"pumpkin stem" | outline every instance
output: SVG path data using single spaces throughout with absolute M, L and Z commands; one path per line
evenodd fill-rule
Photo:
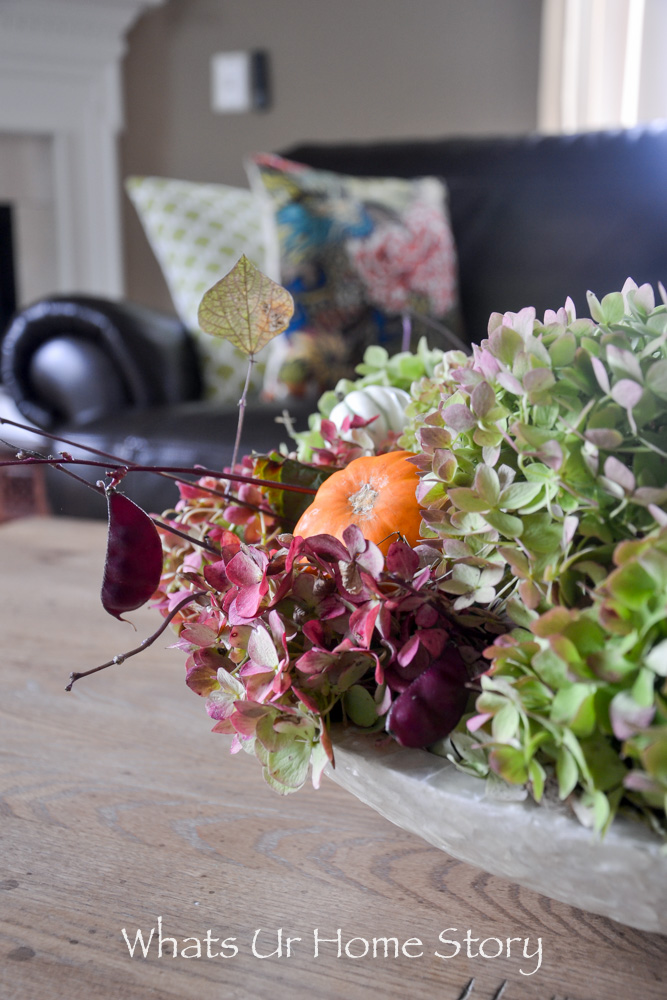
M 358 491 L 349 497 L 349 503 L 355 515 L 371 515 L 380 492 L 373 488 L 370 483 L 365 483 Z

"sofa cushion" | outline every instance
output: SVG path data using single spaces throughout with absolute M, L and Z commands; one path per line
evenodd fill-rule
M 228 342 L 204 334 L 199 328 L 197 314 L 203 294 L 232 268 L 243 253 L 263 271 L 275 277 L 276 266 L 271 264 L 268 254 L 269 241 L 263 228 L 265 222 L 258 199 L 250 191 L 218 184 L 206 184 L 151 177 L 130 177 L 126 182 L 126 189 L 136 209 L 152 248 L 161 267 L 175 307 L 182 321 L 196 338 L 202 362 L 205 399 L 223 403 L 236 402 L 241 394 L 247 370 L 247 358 Z M 261 368 L 257 368 L 254 389 L 261 380 Z
M 460 301 L 466 339 L 473 344 L 485 338 L 490 312 L 517 311 L 525 306 L 534 306 L 539 314 L 560 307 L 570 295 L 580 315 L 587 315 L 586 291 L 593 290 L 598 297 L 621 288 L 626 277 L 656 285 L 667 278 L 667 125 L 659 122 L 633 129 L 581 133 L 574 135 L 532 135 L 517 137 L 451 137 L 432 139 L 298 145 L 283 151 L 283 155 L 315 167 L 373 177 L 380 171 L 407 178 L 429 174 L 441 175 L 448 184 L 450 211 L 458 253 Z
M 413 348 L 421 335 L 426 335 L 432 346 L 451 346 L 442 332 L 424 324 L 422 316 L 450 325 L 455 318 L 457 302 L 456 253 L 447 210 L 447 189 L 435 176 L 407 180 L 388 177 L 361 178 L 313 169 L 273 154 L 255 154 L 247 163 L 252 188 L 267 199 L 268 210 L 275 216 L 282 283 L 292 292 L 296 305 L 294 320 L 282 340 L 275 341 L 268 360 L 265 388 L 272 397 L 280 394 L 280 383 L 294 394 L 322 391 L 321 375 L 330 384 L 338 377 L 351 374 L 369 344 L 381 344 L 392 354 L 403 347 L 403 315 L 411 314 Z

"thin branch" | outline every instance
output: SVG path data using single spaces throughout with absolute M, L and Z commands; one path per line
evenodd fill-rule
M 409 312 L 405 311 L 402 315 L 402 342 L 401 349 L 404 353 L 410 350 L 412 329 L 411 317 Z
M 0 465 L 47 464 L 101 495 L 105 495 L 104 487 L 99 484 L 94 484 L 64 466 L 63 462 L 91 465 L 100 465 L 80 460 L 49 456 L 45 456 L 31 449 L 18 448 L 16 452 L 16 461 L 8 461 Z M 216 489 L 199 483 L 196 478 L 185 479 L 164 470 L 154 469 L 156 473 L 175 482 L 195 487 L 202 492 L 227 500 L 232 499 L 234 504 L 261 513 L 278 518 L 282 523 L 295 524 L 292 519 L 281 517 L 271 510 Z M 133 463 L 125 464 L 118 456 L 62 438 L 50 433 L 43 432 L 49 439 L 70 445 L 103 457 L 107 457 L 116 463 L 121 463 L 116 467 L 136 472 L 138 467 Z M 155 524 L 205 549 L 216 556 L 220 554 L 218 550 L 189 535 L 153 518 Z M 7 423 L 22 429 L 29 429 L 27 425 L 20 424 L 7 418 L 0 418 L 0 423 Z M 4 442 L 10 447 L 15 447 L 14 443 Z M 105 470 L 109 466 L 105 462 Z M 193 477 L 194 472 L 189 470 Z
M 221 553 L 219 548 L 216 548 L 204 541 L 196 538 L 190 535 L 186 532 L 182 531 L 163 521 L 156 517 L 150 518 L 156 526 L 170 533 L 178 536 L 189 542 L 189 543 L 202 548 L 214 556 L 219 557 Z
M 470 352 L 470 345 L 467 344 L 460 338 L 448 327 L 429 316 L 423 313 L 408 309 L 406 312 L 412 319 L 425 324 L 427 326 L 439 332 L 457 349 L 462 351 L 468 355 Z
M 83 459 L 65 458 L 37 458 L 30 457 L 22 459 L 7 460 L 0 462 L 0 468 L 11 466 L 32 465 L 44 464 L 54 466 L 60 463 L 64 464 L 103 468 L 111 473 L 123 470 L 130 472 L 142 472 L 182 474 L 193 474 L 195 470 L 205 476 L 210 476 L 217 479 L 243 483 L 311 495 L 315 495 L 318 491 L 314 488 L 276 481 L 264 480 L 244 475 L 216 470 L 211 470 L 198 465 L 194 467 L 182 467 L 166 466 L 162 467 L 134 464 L 122 462 L 106 463 Z
M 59 462 L 53 465 L 57 470 L 69 476 L 76 481 L 103 496 L 105 496 L 105 488 L 98 483 L 94 484 L 90 482 L 83 477 L 66 468 Z
M 122 664 L 127 659 L 143 651 L 155 642 L 166 629 L 176 615 L 188 604 L 200 597 L 208 594 L 204 591 L 197 591 L 180 601 L 172 610 L 158 629 L 138 646 L 122 654 L 116 655 L 110 660 L 88 671 L 71 673 L 69 683 L 64 690 L 71 691 L 73 684 L 81 678 L 100 671 L 114 665 Z
M 162 473 L 163 477 L 170 479 L 177 483 L 181 483 L 195 488 L 200 491 L 219 498 L 229 501 L 230 494 L 202 484 L 195 479 L 187 480 L 181 477 L 167 473 Z M 279 514 L 267 507 L 263 507 L 250 501 L 242 499 L 234 494 L 231 498 L 233 506 L 240 506 L 272 517 L 279 518 Z
M 6 418 L 0 417 L 0 425 L 5 424 L 40 435 L 47 438 L 111 460 L 116 468 L 126 468 L 131 471 L 150 471 L 189 485 L 197 485 L 196 480 L 181 480 L 175 472 L 195 476 L 195 471 L 220 479 L 280 488 L 314 495 L 317 491 L 311 488 L 294 486 L 282 483 L 264 481 L 229 473 L 209 470 L 198 466 L 188 468 L 174 467 L 151 467 L 125 461 L 118 456 L 49 432 Z M 29 456 L 37 462 L 55 464 L 56 459 L 41 457 L 35 451 Z M 102 465 L 105 463 L 95 463 L 71 458 L 66 460 L 69 464 Z M 197 488 L 223 496 L 228 494 L 206 487 Z M 236 461 L 236 455 L 240 434 L 237 428 L 237 439 L 232 469 Z M 23 459 L 18 462 L 11 461 L 0 463 L 0 466 L 5 465 L 23 464 Z M 246 382 L 247 389 L 251 368 L 249 364 L 248 376 Z M 56 461 L 65 461 L 63 458 Z M 17 449 L 18 454 L 22 449 Z
M 53 441 L 62 443 L 100 457 L 108 459 L 115 463 L 120 463 L 129 470 L 133 468 L 136 463 L 129 462 L 125 463 L 120 456 L 40 429 L 39 435 Z M 199 484 L 192 473 L 193 478 L 186 479 L 165 471 L 157 472 L 156 473 L 167 479 L 187 485 L 196 485 L 199 490 L 224 498 L 228 498 L 228 493 Z M 46 457 L 34 450 L 17 448 L 16 454 L 19 459 L 30 457 L 38 459 Z M 89 487 L 98 489 L 82 477 L 79 477 L 59 464 L 54 467 Z M 5 423 L 23 430 L 31 430 L 30 426 L 9 419 L 0 417 L 0 424 Z M 238 500 L 239 505 L 252 506 L 256 510 L 262 509 L 243 501 Z M 10 448 L 16 448 L 15 443 L 4 441 L 5 445 Z
M 107 458 L 115 462 L 123 461 L 118 456 L 90 446 L 82 444 L 56 434 L 48 432 L 40 428 L 17 422 L 8 418 L 0 417 L 0 424 L 6 424 L 17 428 L 23 430 L 29 431 L 36 435 L 47 439 L 65 444 L 99 456 Z

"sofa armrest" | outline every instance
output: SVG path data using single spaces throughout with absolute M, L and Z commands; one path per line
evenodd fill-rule
M 124 408 L 143 408 L 198 399 L 202 393 L 198 354 L 190 334 L 178 319 L 145 307 L 84 296 L 44 298 L 19 312 L 11 322 L 3 339 L 0 371 L 4 387 L 27 419 L 44 428 L 81 425 Z

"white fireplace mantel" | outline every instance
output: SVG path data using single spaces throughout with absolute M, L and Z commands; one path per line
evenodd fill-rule
M 121 62 L 125 49 L 125 34 L 144 9 L 162 4 L 165 0 L 0 0 L 0 133 L 42 136 L 51 139 L 57 260 L 56 292 L 81 292 L 119 298 L 123 292 L 117 140 L 122 124 Z

